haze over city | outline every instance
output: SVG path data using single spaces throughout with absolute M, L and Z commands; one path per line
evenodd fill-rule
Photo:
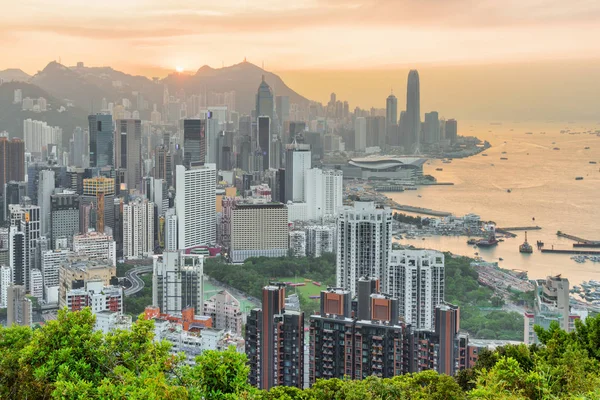
M 600 102 L 595 94 L 600 90 L 600 43 L 592 38 L 600 37 L 600 5 L 594 1 L 565 2 L 552 0 L 529 2 L 452 0 L 448 1 L 304 0 L 295 2 L 226 0 L 220 2 L 190 1 L 181 0 L 167 3 L 154 0 L 116 1 L 88 4 L 75 0 L 53 1 L 31 0 L 6 4 L 0 17 L 0 37 L 3 53 L 0 68 L 20 68 L 33 75 L 51 60 L 61 60 L 65 66 L 84 60 L 89 66 L 109 66 L 127 73 L 163 77 L 177 70 L 193 73 L 204 64 L 215 68 L 236 64 L 244 59 L 277 73 L 296 91 L 313 100 L 326 102 L 331 91 L 359 107 L 383 107 L 383 98 L 394 88 L 398 94 L 404 90 L 404 77 L 410 68 L 418 68 L 425 79 L 423 100 L 425 109 L 444 108 L 457 117 L 473 119 L 597 119 Z

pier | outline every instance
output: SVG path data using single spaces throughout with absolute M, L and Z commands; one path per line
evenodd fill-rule
M 540 251 L 543 253 L 553 253 L 568 254 L 589 255 L 600 255 L 600 251 L 596 250 L 578 250 L 572 249 L 574 250 L 566 249 L 550 249 L 542 248 Z
M 525 227 L 509 227 L 497 228 L 497 230 L 508 231 L 524 231 L 535 230 L 539 230 L 543 229 L 539 226 L 529 226 Z
M 433 216 L 444 217 L 452 215 L 450 212 L 438 211 L 425 208 L 409 206 L 397 204 L 392 204 L 391 208 L 398 211 L 404 211 L 416 213 Z
M 573 246 L 575 248 L 600 248 L 600 243 L 574 243 Z
M 600 245 L 600 241 L 597 241 L 585 239 L 577 236 L 564 233 L 560 231 L 558 231 L 556 236 L 563 237 L 569 239 L 570 239 L 579 243 L 586 244 Z

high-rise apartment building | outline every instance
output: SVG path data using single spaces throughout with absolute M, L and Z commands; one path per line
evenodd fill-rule
M 420 112 L 420 87 L 418 71 L 416 70 L 410 70 L 408 75 L 406 109 L 407 140 L 407 152 L 416 152 L 420 151 L 420 134 L 421 130 L 420 123 L 421 125 Z
M 306 171 L 310 169 L 312 164 L 310 145 L 293 143 L 286 146 L 285 190 L 285 194 L 284 198 L 286 202 L 290 201 L 295 202 L 301 202 L 305 201 L 305 177 Z
M 376 207 L 374 202 L 355 202 L 353 207 L 345 207 L 341 210 L 337 224 L 337 265 L 336 276 L 337 286 L 349 290 L 353 295 L 357 293 L 357 283 L 360 278 L 366 276 L 378 277 L 384 286 L 387 280 L 384 274 L 388 265 L 392 242 L 392 211 L 386 207 Z
M 26 263 L 25 250 L 25 234 L 20 231 L 20 226 L 12 225 L 9 228 L 8 236 L 9 252 L 9 265 L 12 269 L 11 274 L 12 274 L 11 283 L 18 285 L 25 285 L 26 271 L 28 267 Z
M 28 153 L 33 153 L 39 156 L 45 151 L 47 151 L 50 145 L 56 145 L 62 142 L 63 131 L 60 127 L 49 126 L 46 122 L 29 119 L 23 120 L 23 136 L 25 144 L 25 147 Z
M 13 284 L 13 278 L 12 269 L 10 266 L 6 266 L 2 265 L 0 268 L 0 309 L 7 308 L 8 302 L 8 290 L 9 286 Z
M 222 329 L 230 331 L 239 336 L 242 336 L 242 319 L 243 319 L 240 302 L 228 292 L 223 289 L 204 302 L 204 315 L 212 318 L 214 329 Z
M 154 247 L 154 203 L 145 199 L 138 198 L 123 206 L 123 213 L 122 217 L 123 225 L 123 257 L 126 259 L 138 259 L 147 257 L 153 253 Z
M 434 313 L 437 306 L 444 303 L 445 273 L 444 256 L 441 252 L 429 250 L 395 250 L 390 252 L 390 261 L 385 273 L 386 277 L 386 283 L 383 288 L 385 292 L 399 299 L 400 307 L 400 312 L 406 323 L 417 329 L 425 329 L 432 330 L 434 326 Z
M 33 205 L 28 197 L 24 197 L 22 203 L 17 205 L 10 205 L 9 208 L 11 214 L 10 218 L 12 227 L 18 227 L 17 229 L 23 236 L 18 235 L 15 230 L 11 235 L 14 239 L 14 246 L 11 245 L 11 250 L 15 250 L 15 257 L 22 257 L 22 263 L 12 264 L 14 269 L 15 283 L 16 284 L 25 286 L 26 290 L 30 291 L 30 271 L 36 267 L 36 254 L 38 243 L 40 239 L 40 207 Z
M 30 299 L 26 297 L 27 289 L 21 285 L 16 285 L 14 286 L 9 286 L 7 293 L 7 326 L 11 326 L 14 324 L 22 326 L 33 326 L 32 313 L 32 303 Z
M 316 220 L 325 217 L 337 216 L 343 206 L 343 172 L 340 170 L 326 170 L 315 168 L 305 171 L 304 194 L 304 200 L 307 205 L 308 214 L 307 216 L 309 220 Z
M 66 239 L 70 248 L 72 244 L 73 236 L 79 233 L 80 224 L 79 195 L 72 191 L 62 191 L 64 192 L 52 195 L 50 199 L 51 229 L 51 248 L 56 249 L 58 240 Z
M 177 239 L 178 231 L 178 221 L 175 209 L 171 208 L 166 211 L 165 217 L 164 229 L 165 239 L 165 243 L 164 250 L 172 252 L 178 250 L 178 237 Z
M 67 248 L 47 251 L 42 253 L 41 269 L 45 294 L 45 298 L 48 303 L 52 303 L 58 300 L 58 289 L 60 280 L 59 277 L 60 268 L 61 264 L 67 260 L 67 258 L 72 256 L 75 254 Z M 50 293 L 55 290 L 55 293 Z M 56 299 L 52 298 L 54 295 Z
M 89 152 L 90 160 L 90 167 L 97 167 L 114 166 L 114 144 L 113 123 L 112 116 L 108 114 L 96 114 L 88 116 L 89 128 L 89 142 L 90 148 Z
M 185 249 L 202 245 L 210 245 L 216 243 L 216 164 L 205 164 L 198 166 L 193 166 L 188 169 L 181 165 L 176 165 L 176 190 L 175 205 L 178 222 L 178 249 Z
M 206 124 L 206 119 L 186 119 L 184 122 L 184 165 L 188 168 L 193 165 L 206 162 L 207 147 Z
M 5 185 L 12 181 L 16 181 L 20 182 L 25 180 L 25 157 L 24 159 L 25 145 L 23 140 L 15 138 L 11 140 L 4 136 L 0 136 L 0 195 L 5 195 Z
M 273 284 L 263 288 L 262 309 L 253 309 L 247 319 L 245 336 L 247 357 L 250 367 L 249 382 L 260 389 L 267 390 L 276 386 L 291 386 L 303 389 L 304 383 L 304 313 L 285 309 L 285 284 Z
M 51 170 L 42 170 L 39 174 L 39 179 L 37 187 L 37 204 L 40 208 L 40 231 L 42 236 L 50 237 L 51 233 L 51 197 L 55 188 L 55 173 Z
M 40 300 L 43 298 L 43 279 L 42 272 L 38 269 L 32 269 L 30 273 L 30 295 Z
M 284 204 L 229 198 L 224 199 L 223 220 L 223 232 L 229 236 L 225 241 L 229 250 L 230 261 L 241 262 L 250 257 L 280 257 L 286 255 L 289 247 L 288 240 L 288 211 Z
M 140 189 L 142 175 L 141 154 L 141 137 L 142 131 L 140 119 L 120 119 L 115 122 L 114 145 L 115 153 L 114 166 L 116 170 L 124 171 L 125 182 L 127 190 L 136 189 Z
M 155 255 L 153 266 L 153 305 L 160 308 L 161 313 L 166 314 L 180 314 L 184 308 L 192 307 L 195 310 L 202 310 L 204 305 L 203 292 L 203 270 L 204 258 L 200 255 L 188 255 L 181 251 L 166 251 L 161 255 Z
M 257 142 L 258 144 L 259 150 L 262 156 L 262 161 L 263 169 L 269 169 L 270 167 L 271 136 L 271 119 L 267 116 L 260 116 L 257 118 L 258 134 L 258 138 Z
M 306 228 L 306 248 L 307 256 L 320 257 L 325 253 L 332 253 L 336 251 L 335 231 L 335 227 L 329 226 L 310 226 Z
M 91 231 L 84 234 L 77 235 L 73 237 L 73 251 L 79 255 L 83 256 L 90 260 L 106 260 L 111 265 L 116 265 L 116 245 L 112 236 L 104 233 Z

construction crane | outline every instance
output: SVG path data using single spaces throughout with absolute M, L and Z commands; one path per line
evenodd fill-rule
M 97 192 L 97 224 L 96 228 L 97 232 L 104 233 L 104 193 L 102 192 Z

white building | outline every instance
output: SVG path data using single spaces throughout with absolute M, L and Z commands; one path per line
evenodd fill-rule
M 105 310 L 95 313 L 96 317 L 95 330 L 102 331 L 105 335 L 116 330 L 130 330 L 132 325 L 132 317 L 128 315 L 124 315 L 118 312 L 113 312 Z
M 43 148 L 47 148 L 48 144 L 57 144 L 62 143 L 62 128 L 49 126 L 46 122 L 29 119 L 23 120 L 23 139 L 24 137 L 26 151 L 32 153 L 41 153 Z M 33 108 L 33 100 L 29 99 L 31 102 L 31 111 Z M 25 108 L 25 98 L 22 102 Z
M 37 204 L 40 208 L 40 231 L 42 236 L 51 237 L 51 197 L 55 188 L 55 172 L 52 170 L 43 170 L 39 172 L 39 179 L 37 187 Z
M 42 272 L 38 269 L 32 269 L 30 275 L 30 290 L 31 296 L 35 297 L 40 300 L 43 298 L 44 290 L 43 283 L 43 279 Z
M 66 292 L 65 297 L 66 305 L 69 311 L 79 311 L 85 307 L 89 307 L 94 314 L 104 311 L 108 311 L 118 313 L 122 313 L 124 310 L 123 306 L 124 302 L 124 291 L 122 286 L 106 286 L 102 280 L 86 281 L 84 288 L 72 289 Z
M 286 146 L 286 164 L 285 187 L 285 201 L 300 202 L 305 201 L 305 172 L 311 168 L 311 156 L 310 145 L 293 143 Z
M 306 231 L 297 230 L 295 231 L 289 231 L 289 246 L 291 253 L 294 257 L 306 257 Z
M 12 283 L 12 271 L 11 267 L 7 266 L 0 266 L 0 308 L 7 308 L 7 304 L 8 288 Z
M 203 314 L 212 318 L 214 328 L 230 331 L 239 336 L 242 336 L 242 327 L 243 317 L 240 302 L 228 292 L 223 289 L 204 302 L 204 310 Z
M 390 261 L 385 276 L 383 291 L 398 299 L 399 303 L 400 315 L 404 317 L 405 322 L 417 329 L 434 330 L 434 316 L 436 306 L 444 303 L 445 272 L 443 252 L 428 250 L 395 250 L 390 252 Z
M 145 199 L 138 198 L 123 206 L 123 255 L 125 259 L 138 259 L 148 257 L 153 253 L 154 247 L 154 203 Z
M 332 253 L 336 251 L 336 242 L 335 238 L 336 228 L 332 226 L 310 226 L 306 228 L 306 252 L 308 256 L 317 257 L 321 257 L 325 253 Z
M 343 208 L 338 218 L 337 229 L 337 260 L 336 281 L 337 286 L 351 291 L 353 295 L 357 295 L 357 282 L 362 277 L 369 276 L 379 278 L 385 288 L 386 281 L 384 273 L 387 267 L 392 244 L 392 213 L 389 208 L 376 207 L 374 202 L 355 202 L 354 207 L 347 207 Z
M 362 117 L 357 117 L 355 120 L 355 151 L 365 151 L 366 147 L 366 130 L 367 132 L 366 123 L 366 118 Z
M 155 255 L 153 265 L 153 305 L 160 308 L 161 313 L 170 314 L 175 314 L 180 313 L 184 308 L 192 307 L 196 310 L 202 310 L 204 305 L 203 292 L 203 271 L 204 257 L 201 255 L 185 255 L 183 251 L 169 252 L 165 251 L 162 255 Z
M 53 250 L 42 253 L 42 275 L 45 288 L 52 287 L 59 287 L 59 273 L 61 264 L 70 256 L 74 253 L 67 249 L 60 249 L 58 250 Z
M 104 233 L 94 232 L 88 232 L 87 234 L 73 236 L 73 251 L 78 254 L 86 257 L 91 260 L 100 260 L 104 259 L 109 261 L 112 265 L 116 265 L 116 245 L 112 236 Z
M 202 166 L 194 166 L 188 169 L 181 165 L 176 165 L 176 191 L 175 206 L 178 219 L 178 249 L 186 249 L 197 246 L 214 244 L 216 240 L 216 164 L 206 164 Z
M 291 223 L 297 221 L 309 221 L 309 212 L 307 203 L 302 202 L 296 203 L 289 202 L 285 205 L 288 211 L 288 222 Z
M 165 234 L 165 251 L 176 251 L 178 247 L 178 242 L 177 238 L 178 230 L 178 223 L 177 216 L 173 208 L 167 210 L 165 217 L 165 228 L 164 226 Z
M 338 215 L 343 205 L 343 173 L 339 170 L 324 170 L 315 168 L 306 171 L 305 176 L 305 203 L 307 204 L 309 220 L 317 220 L 324 217 Z
M 22 89 L 15 89 L 14 91 L 14 95 L 13 104 L 18 104 L 22 103 Z

